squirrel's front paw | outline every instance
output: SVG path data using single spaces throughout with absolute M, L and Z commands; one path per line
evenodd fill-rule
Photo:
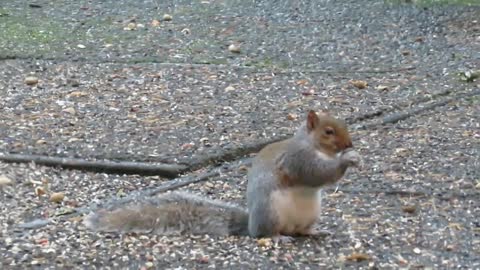
M 342 154 L 342 158 L 349 166 L 353 166 L 358 168 L 362 168 L 363 166 L 363 160 L 359 153 L 357 151 L 353 150 L 348 150 L 350 151 L 347 151 Z

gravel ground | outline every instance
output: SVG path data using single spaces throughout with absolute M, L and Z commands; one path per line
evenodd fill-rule
M 479 89 L 478 81 L 468 83 L 460 81 L 457 73 L 480 68 L 479 7 L 416 7 L 412 5 L 390 5 L 380 1 L 216 1 L 174 1 L 103 1 L 96 3 L 77 1 L 35 1 L 34 5 L 15 0 L 0 4 L 0 40 L 0 152 L 134 161 L 184 162 L 221 150 L 293 132 L 308 108 L 327 109 L 339 117 L 352 118 L 378 111 L 403 112 L 412 106 L 422 106 L 446 96 L 457 97 Z M 351 171 L 340 184 L 325 191 L 324 211 L 319 221 L 323 228 L 333 232 L 333 236 L 297 239 L 292 245 L 274 245 L 267 240 L 258 241 L 247 237 L 124 235 L 91 233 L 81 223 L 82 216 L 64 217 L 72 211 L 164 183 L 162 178 L 89 173 L 25 164 L 0 164 L 0 173 L 14 182 L 0 187 L 0 250 L 3 268 L 83 268 L 198 269 L 209 268 L 258 269 L 400 268 L 421 269 L 480 269 L 480 211 L 479 194 L 480 105 L 478 94 L 446 104 L 392 125 L 370 127 L 366 130 L 353 125 L 355 143 L 368 165 L 364 172 Z M 246 168 L 234 164 L 231 171 L 208 181 L 182 188 L 201 195 L 244 204 Z M 21 223 L 52 217 L 52 223 L 31 229 L 17 227 Z M 61 203 L 49 202 L 49 195 L 61 191 L 65 196 Z M 363 80 L 369 84 L 365 89 L 355 88 L 350 80 Z M 230 53 L 226 48 L 233 43 L 240 45 L 241 54 Z M 31 74 L 40 80 L 29 87 L 23 80 Z M 173 15 L 173 21 L 162 21 L 164 12 Z M 213 169 L 207 167 L 191 174 L 195 175 Z M 158 26 L 151 25 L 155 18 L 161 22 Z
M 89 232 L 81 224 L 81 216 L 64 219 L 57 216 L 71 209 L 156 185 L 165 180 L 154 177 L 123 176 L 87 173 L 26 165 L 1 164 L 0 172 L 15 182 L 3 188 L 0 221 L 2 225 L 0 250 L 3 255 L 3 267 L 37 266 L 45 268 L 119 267 L 173 269 L 200 269 L 212 267 L 240 269 L 257 268 L 355 268 L 383 268 L 475 269 L 480 267 L 480 225 L 477 220 L 480 213 L 478 172 L 480 143 L 479 122 L 475 117 L 480 111 L 478 98 L 462 100 L 437 109 L 430 114 L 408 119 L 395 126 L 356 132 L 358 149 L 366 158 L 367 168 L 360 172 L 352 170 L 340 184 L 325 191 L 324 210 L 319 220 L 322 228 L 332 231 L 334 235 L 321 238 L 299 238 L 291 245 L 276 246 L 267 241 L 259 241 L 246 237 L 224 237 L 190 236 L 166 237 L 150 235 L 120 235 Z M 207 182 L 187 186 L 185 190 L 213 198 L 244 204 L 246 177 L 244 166 L 234 166 L 232 171 Z M 49 192 L 65 192 L 67 198 L 60 204 L 49 202 L 48 195 L 35 196 L 35 186 L 47 186 Z M 41 217 L 53 217 L 53 222 L 44 227 L 28 230 L 16 227 L 19 223 Z M 366 260 L 358 262 L 351 260 L 358 255 L 366 256 Z
M 62 39 L 63 35 L 41 42 L 32 37 L 30 44 L 4 32 L 0 54 L 15 54 L 0 67 L 0 87 L 2 115 L 0 122 L 0 150 L 8 152 L 102 159 L 172 162 L 184 162 L 207 153 L 290 132 L 308 108 L 328 109 L 342 118 L 405 106 L 409 101 L 449 90 L 456 92 L 468 91 L 479 85 L 459 83 L 457 72 L 480 68 L 479 9 L 474 7 L 417 8 L 411 5 L 387 5 L 380 1 L 304 1 L 295 6 L 282 2 L 275 5 L 268 1 L 260 1 L 253 5 L 247 1 L 234 1 L 188 4 L 178 0 L 171 6 L 155 2 L 127 1 L 120 7 L 111 1 L 85 4 L 75 1 L 64 1 L 55 5 L 39 2 L 42 8 L 26 8 L 22 1 L 10 1 L 1 5 L 8 15 L 0 18 L 8 23 L 24 15 L 33 22 L 62 23 L 58 30 L 83 34 L 72 35 L 72 39 Z M 171 13 L 174 19 L 155 28 L 149 24 L 152 19 L 160 19 L 164 12 Z M 233 41 L 242 41 L 242 54 L 231 54 L 226 48 Z M 145 28 L 129 31 L 122 30 L 131 21 L 144 24 Z M 32 73 L 40 80 L 35 86 L 25 85 L 24 78 Z M 225 58 L 224 62 L 196 61 L 195 56 Z M 351 85 L 350 80 L 365 80 L 369 85 L 364 89 L 358 89 Z M 199 50 L 188 49 L 192 42 L 206 45 Z M 115 36 L 109 48 L 104 48 L 107 37 Z M 166 56 L 161 56 L 159 46 L 168 48 Z M 76 46 L 88 42 L 92 43 L 83 50 Z M 191 33 L 187 36 L 180 32 L 187 26 Z M 34 53 L 38 60 L 30 60 L 27 53 Z M 221 41 L 225 46 L 213 44 Z

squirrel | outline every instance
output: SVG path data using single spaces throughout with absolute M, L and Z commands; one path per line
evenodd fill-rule
M 150 198 L 113 206 L 90 214 L 83 220 L 86 227 L 96 231 L 115 232 L 151 232 L 164 235 L 195 234 L 230 235 L 246 235 L 256 238 L 265 237 L 288 242 L 298 235 L 310 235 L 321 233 L 314 225 L 320 211 L 321 195 L 320 189 L 341 179 L 348 167 L 359 167 L 362 161 L 360 155 L 354 150 L 346 124 L 324 112 L 318 114 L 310 109 L 306 119 L 291 138 L 267 145 L 256 156 L 248 173 L 247 192 L 247 209 L 232 204 L 204 198 L 184 192 L 174 192 L 166 193 Z

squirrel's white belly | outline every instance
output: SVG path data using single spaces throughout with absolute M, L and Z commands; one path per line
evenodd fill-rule
M 278 219 L 278 223 L 279 227 L 277 228 L 280 234 L 288 235 L 291 234 L 306 232 L 316 220 L 319 214 L 321 205 L 321 190 L 314 188 L 296 187 L 276 191 L 272 193 L 271 198 L 275 213 Z

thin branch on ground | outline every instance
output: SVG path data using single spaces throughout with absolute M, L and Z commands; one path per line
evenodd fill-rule
M 171 164 L 162 164 L 133 162 L 119 162 L 95 160 L 96 161 L 88 161 L 83 159 L 69 158 L 54 157 L 38 155 L 20 154 L 10 154 L 0 153 L 0 161 L 11 163 L 29 163 L 33 162 L 40 165 L 59 167 L 69 169 L 75 169 L 89 171 L 109 173 L 128 174 L 151 175 L 158 175 L 169 178 L 175 177 L 189 168 L 185 165 Z
M 191 171 L 210 165 L 217 165 L 223 162 L 232 161 L 249 154 L 257 152 L 267 145 L 288 138 L 292 134 L 284 134 L 284 135 L 262 140 L 235 148 L 220 148 L 215 152 L 193 160 L 186 165 L 180 164 L 162 164 L 135 162 L 93 161 L 89 161 L 82 159 L 77 159 L 24 154 L 18 154 L 0 153 L 0 161 L 18 163 L 27 163 L 34 162 L 41 165 L 83 170 L 88 171 L 111 173 L 136 174 L 141 175 L 159 175 L 164 177 L 173 178 L 184 172 Z M 389 124 L 393 124 L 418 114 L 447 104 L 458 99 L 476 95 L 480 95 L 480 89 L 471 92 L 458 94 L 450 98 L 435 102 L 422 106 L 422 102 L 427 98 L 422 98 L 412 103 L 418 105 L 417 106 L 399 113 L 395 113 L 385 116 L 382 120 L 360 126 L 359 128 L 377 128 Z M 358 123 L 379 117 L 392 110 L 384 108 L 373 112 L 367 113 L 357 117 L 346 120 L 348 124 Z M 453 91 L 444 91 L 428 98 L 428 100 L 434 100 L 439 97 L 447 96 Z

